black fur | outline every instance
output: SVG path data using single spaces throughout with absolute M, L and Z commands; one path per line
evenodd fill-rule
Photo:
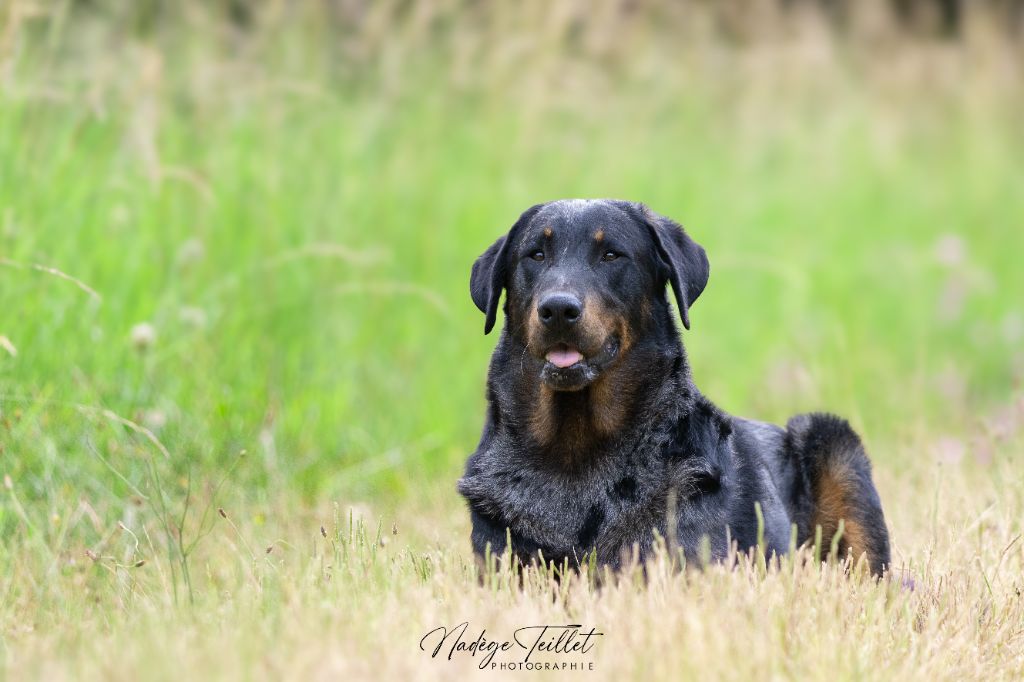
M 577 566 L 591 550 L 600 563 L 618 567 L 635 552 L 641 559 L 650 553 L 656 536 L 675 526 L 676 542 L 689 560 L 697 560 L 704 542 L 716 561 L 726 557 L 730 539 L 744 551 L 757 545 L 759 524 L 754 503 L 761 505 L 766 554 L 787 552 L 793 523 L 800 545 L 814 539 L 816 521 L 827 527 L 841 515 L 852 530 L 850 549 L 866 552 L 873 572 L 880 574 L 889 563 L 888 534 L 866 456 L 856 435 L 844 421 L 828 415 L 807 415 L 791 419 L 786 429 L 726 415 L 696 389 L 665 290 L 671 284 L 683 323 L 689 327 L 689 310 L 705 287 L 710 272 L 705 252 L 675 223 L 631 202 L 597 200 L 552 202 L 531 207 L 473 266 L 470 293 L 487 318 L 485 332 L 492 328 L 502 290 L 506 290 L 505 325 L 491 361 L 487 385 L 488 410 L 481 440 L 457 486 L 471 509 L 473 549 L 479 555 L 505 552 L 507 535 L 520 561 L 548 560 Z M 539 322 L 534 306 L 552 291 L 578 296 L 583 312 L 578 327 L 549 330 Z M 579 349 L 582 359 L 567 369 L 551 364 L 551 348 Z M 674 503 L 674 524 L 666 518 Z

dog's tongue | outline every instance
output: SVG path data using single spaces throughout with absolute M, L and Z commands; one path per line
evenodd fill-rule
M 562 368 L 570 367 L 580 361 L 583 357 L 577 350 L 567 347 L 562 347 L 550 350 L 546 356 L 546 360 L 557 367 Z

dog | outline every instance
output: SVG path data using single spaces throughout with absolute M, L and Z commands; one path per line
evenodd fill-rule
M 872 574 L 880 577 L 890 564 L 889 536 L 868 458 L 858 436 L 844 419 L 820 413 L 795 416 L 784 427 L 727 415 L 695 387 L 667 291 L 670 285 L 684 328 L 690 329 L 690 310 L 706 286 L 710 272 L 707 254 L 678 224 L 636 202 L 602 199 L 553 201 L 530 207 L 472 266 L 470 289 L 473 302 L 486 315 L 484 334 L 493 329 L 504 290 L 504 326 L 490 362 L 486 386 L 487 411 L 482 436 L 456 487 L 470 508 L 472 549 L 479 558 L 509 554 L 522 563 L 550 562 L 577 568 L 590 559 L 613 569 L 651 556 L 659 536 L 682 551 L 687 562 L 725 561 L 733 542 L 742 552 L 761 546 L 767 557 L 785 555 L 794 546 L 815 544 L 826 551 L 836 545 L 839 560 L 866 560 Z

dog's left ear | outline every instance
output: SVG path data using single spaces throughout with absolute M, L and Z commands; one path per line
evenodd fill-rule
M 690 326 L 688 311 L 704 289 L 709 279 L 710 265 L 704 248 L 691 239 L 679 224 L 668 218 L 654 212 L 643 204 L 633 205 L 639 211 L 648 227 L 660 257 L 667 269 L 665 274 L 673 289 L 684 327 L 688 330 Z
M 477 258 L 472 267 L 470 283 L 470 291 L 473 302 L 486 316 L 484 332 L 488 334 L 494 326 L 502 289 L 507 286 L 507 271 L 508 251 L 520 229 L 530 221 L 544 204 L 537 204 L 521 214 L 519 218 L 506 235 L 499 238 L 481 255 Z

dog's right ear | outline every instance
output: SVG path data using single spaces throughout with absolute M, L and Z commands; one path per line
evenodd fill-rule
M 502 236 L 481 255 L 477 258 L 472 267 L 470 283 L 470 292 L 474 303 L 486 316 L 485 326 L 484 330 L 486 334 L 490 332 L 495 322 L 497 308 L 505 275 L 505 265 L 507 236 Z
M 473 302 L 486 316 L 484 331 L 487 335 L 494 326 L 502 289 L 507 287 L 508 251 L 516 235 L 533 217 L 544 204 L 538 204 L 524 211 L 506 235 L 500 238 L 476 259 L 472 267 L 470 283 L 470 291 Z

